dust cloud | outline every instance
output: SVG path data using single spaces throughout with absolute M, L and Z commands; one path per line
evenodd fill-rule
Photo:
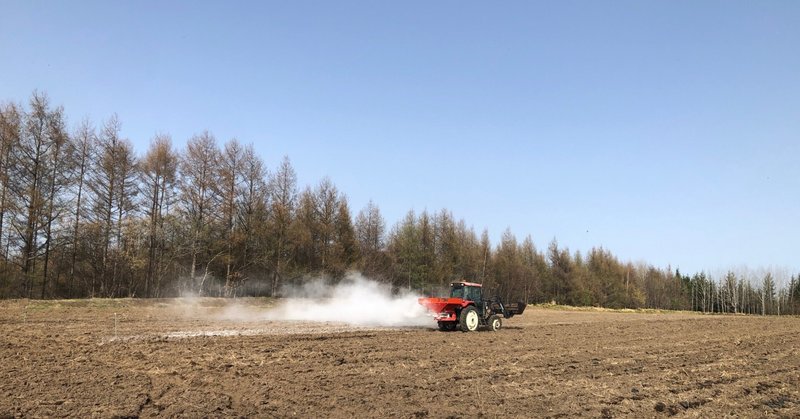
M 224 311 L 223 318 L 230 320 L 240 319 L 244 320 L 323 322 L 343 323 L 356 326 L 407 327 L 434 327 L 435 323 L 430 315 L 418 302 L 419 295 L 409 292 L 393 293 L 390 287 L 353 272 L 336 284 L 331 284 L 323 279 L 315 279 L 296 287 L 284 287 L 281 293 L 284 297 L 272 308 L 256 312 L 251 308 L 233 306 Z

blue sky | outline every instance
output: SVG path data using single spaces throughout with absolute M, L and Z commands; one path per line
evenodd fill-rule
M 138 152 L 143 154 L 155 133 L 169 133 L 179 148 L 194 134 L 209 129 L 221 143 L 233 137 L 255 146 L 270 168 L 288 154 L 303 186 L 327 176 L 347 195 L 355 213 L 372 198 L 391 225 L 409 211 L 448 209 L 479 231 L 487 227 L 495 244 L 507 226 L 521 239 L 530 233 L 541 250 L 554 238 L 573 251 L 605 246 L 622 259 L 692 272 L 740 266 L 777 267 L 800 273 L 797 248 L 800 229 L 800 2 L 792 1 L 612 1 L 526 1 L 281 2 L 3 1 L 0 17 L 0 100 L 25 101 L 37 88 L 65 107 L 73 126 L 86 116 L 99 124 L 115 111 Z

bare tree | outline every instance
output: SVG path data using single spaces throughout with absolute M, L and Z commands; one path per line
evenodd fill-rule
M 490 288 L 505 299 L 507 301 L 514 299 L 521 298 L 524 290 L 520 289 L 522 273 L 522 265 L 518 250 L 518 246 L 516 238 L 513 234 L 510 229 L 506 229 L 502 237 L 493 259 L 494 273 L 493 284 Z
M 196 269 L 200 263 L 210 262 L 213 230 L 212 222 L 215 216 L 214 209 L 219 202 L 218 179 L 216 168 L 220 159 L 215 137 L 206 131 L 193 137 L 187 142 L 187 149 L 180 162 L 180 170 L 181 174 L 179 186 L 182 204 L 182 214 L 187 223 L 189 239 L 191 244 L 190 279 L 189 287 L 195 288 L 197 280 Z M 201 294 L 204 289 L 197 289 Z
M 319 274 L 321 269 L 320 256 L 321 252 L 319 248 L 319 233 L 316 197 L 314 193 L 310 187 L 306 187 L 299 196 L 295 215 L 292 220 L 290 235 L 291 235 L 292 258 L 295 265 L 304 271 Z
M 480 256 L 481 261 L 480 266 L 480 278 L 481 282 L 485 282 L 489 275 L 491 270 L 490 263 L 492 257 L 492 253 L 491 244 L 489 238 L 489 234 L 487 228 L 482 231 L 480 242 Z
M 355 221 L 355 228 L 356 236 L 362 258 L 362 269 L 365 274 L 369 276 L 377 276 L 383 267 L 384 252 L 386 244 L 386 224 L 377 205 L 376 206 L 371 199 L 368 203 L 358 214 Z
M 334 278 L 340 278 L 355 261 L 357 256 L 357 246 L 350 212 L 346 197 L 340 193 L 336 187 L 329 179 L 325 177 L 314 190 L 306 189 L 301 196 L 298 212 L 293 226 L 295 251 L 299 263 L 307 267 L 311 272 L 327 274 Z
M 146 208 L 145 212 L 148 222 L 148 238 L 147 267 L 144 283 L 144 296 L 158 295 L 160 291 L 161 273 L 164 264 L 163 257 L 165 249 L 165 235 L 164 220 L 174 199 L 178 157 L 172 147 L 171 137 L 162 134 L 155 137 L 151 142 L 150 147 L 142 163 L 142 183 Z
M 392 261 L 392 282 L 395 287 L 406 287 L 410 289 L 423 289 L 427 287 L 421 236 L 418 219 L 414 211 L 410 210 L 403 219 L 394 226 L 389 235 L 387 249 Z
M 225 290 L 229 295 L 232 290 L 232 279 L 239 275 L 234 275 L 234 252 L 237 223 L 238 204 L 243 165 L 242 161 L 244 157 L 242 147 L 237 139 L 232 139 L 224 145 L 218 164 L 219 172 L 222 224 L 224 230 L 223 237 L 225 252 L 224 258 L 225 268 Z
M 239 264 L 243 270 L 253 271 L 266 266 L 266 245 L 268 241 L 267 228 L 269 213 L 269 191 L 266 179 L 267 173 L 263 162 L 256 154 L 251 144 L 245 147 L 243 156 L 242 181 L 238 214 L 239 235 L 237 241 Z M 246 273 L 238 276 L 240 283 L 248 279 Z
M 334 250 L 337 209 L 337 205 L 339 200 L 339 191 L 329 178 L 325 177 L 318 185 L 314 192 L 313 198 L 315 207 L 314 220 L 307 225 L 311 230 L 314 241 L 313 245 L 315 252 L 312 264 L 316 269 L 314 270 L 330 271 L 332 265 L 336 264 Z
M 12 102 L 0 109 L 0 226 L 0 253 L 6 263 L 9 257 L 10 233 L 7 221 L 12 209 L 11 183 L 12 179 L 15 153 L 19 147 L 22 134 L 23 110 Z
M 111 116 L 104 124 L 95 144 L 91 172 L 87 180 L 87 187 L 92 192 L 91 204 L 92 210 L 91 214 L 92 222 L 98 227 L 100 238 L 98 249 L 100 256 L 94 267 L 99 283 L 92 282 L 91 292 L 93 296 L 97 292 L 105 296 L 113 296 L 119 294 L 122 284 L 120 280 L 121 264 L 126 263 L 127 251 L 123 238 L 123 221 L 128 213 L 134 210 L 134 199 L 137 193 L 137 163 L 130 141 L 120 138 L 121 124 L 116 114 Z M 100 289 L 95 289 L 98 284 Z M 134 291 L 129 289 L 129 293 Z
M 764 275 L 761 286 L 760 298 L 761 308 L 761 315 L 774 314 L 774 302 L 776 291 L 775 282 L 771 273 L 768 272 Z
M 14 228 L 21 243 L 21 271 L 24 282 L 24 295 L 31 296 L 37 259 L 39 255 L 41 235 L 43 231 L 42 215 L 46 201 L 45 182 L 47 167 L 47 157 L 53 145 L 49 133 L 50 106 L 48 97 L 35 91 L 29 103 L 31 109 L 24 117 L 25 127 L 16 156 L 13 174 L 12 190 L 18 211 L 14 221 Z
M 726 308 L 724 311 L 738 313 L 739 311 L 739 306 L 738 287 L 736 275 L 730 271 L 725 275 L 723 286 L 721 287 L 725 293 L 725 302 L 724 304 Z
M 337 201 L 334 225 L 334 236 L 330 262 L 328 266 L 328 272 L 336 278 L 342 277 L 355 263 L 359 256 L 358 245 L 347 198 L 345 195 L 340 195 Z
M 267 228 L 269 240 L 267 255 L 268 262 L 272 271 L 271 295 L 276 295 L 281 282 L 286 274 L 290 264 L 293 259 L 291 228 L 295 215 L 297 203 L 297 176 L 287 156 L 284 158 L 281 164 L 269 179 L 270 208 Z
M 45 298 L 49 282 L 49 273 L 51 250 L 56 247 L 54 229 L 54 222 L 60 219 L 67 206 L 65 200 L 64 192 L 70 186 L 71 178 L 71 149 L 72 145 L 66 131 L 63 108 L 59 107 L 50 113 L 48 120 L 48 134 L 52 145 L 48 158 L 49 162 L 45 177 L 46 187 L 46 200 L 42 223 L 44 227 L 44 254 L 41 293 L 41 298 Z
M 88 119 L 84 119 L 77 129 L 73 136 L 73 141 L 74 145 L 73 149 L 74 155 L 72 159 L 75 163 L 75 202 L 73 216 L 73 228 L 71 242 L 71 248 L 70 263 L 67 287 L 67 295 L 72 296 L 73 287 L 75 282 L 76 266 L 78 261 L 78 250 L 80 245 L 79 232 L 80 225 L 83 220 L 84 208 L 84 191 L 85 177 L 88 171 L 91 146 L 96 143 L 96 135 L 95 130 Z
M 522 265 L 522 279 L 524 286 L 524 300 L 526 303 L 538 300 L 541 293 L 541 285 L 538 273 L 537 265 L 544 263 L 543 256 L 537 252 L 536 248 L 530 235 L 527 235 L 520 247 L 519 252 Z

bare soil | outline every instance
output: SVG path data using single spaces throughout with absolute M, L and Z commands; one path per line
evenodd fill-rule
M 499 332 L 460 333 L 423 328 L 359 328 L 340 324 L 232 320 L 222 316 L 227 300 L 98 300 L 41 302 L 22 300 L 0 302 L 0 417 L 64 416 L 135 417 L 166 416 L 203 417 L 486 417 L 715 417 L 800 417 L 800 319 L 787 317 L 714 316 L 683 313 L 626 313 L 602 311 L 563 311 L 531 307 L 522 315 L 506 321 Z M 249 310 L 262 310 L 269 300 L 243 300 Z

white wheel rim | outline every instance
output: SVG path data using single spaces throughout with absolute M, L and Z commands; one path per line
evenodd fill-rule
M 470 330 L 474 330 L 477 328 L 478 322 L 478 315 L 476 311 L 469 311 L 471 312 L 467 313 L 466 322 L 467 328 Z
M 492 327 L 494 330 L 498 330 L 500 327 L 500 321 L 497 319 L 495 319 L 492 323 Z

